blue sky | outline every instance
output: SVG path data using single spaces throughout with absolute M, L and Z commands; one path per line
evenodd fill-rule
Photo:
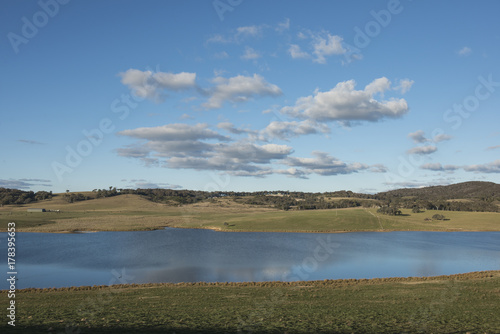
M 1 2 L 0 18 L 2 73 L 0 80 L 2 118 L 0 124 L 0 186 L 25 190 L 80 191 L 113 186 L 120 188 L 153 187 L 229 191 L 286 190 L 321 192 L 345 189 L 371 193 L 395 188 L 447 184 L 473 180 L 500 182 L 500 26 L 498 1 L 272 1 L 226 0 L 204 1 L 111 1 L 43 0 Z

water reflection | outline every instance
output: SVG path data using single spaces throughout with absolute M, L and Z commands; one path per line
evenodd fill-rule
M 86 234 L 63 234 L 17 233 L 18 288 L 33 287 L 52 287 L 122 283 L 219 281 L 224 282 L 287 280 L 315 280 L 345 278 L 362 278 L 408 276 L 427 276 L 483 270 L 500 270 L 500 232 L 459 232 L 453 233 L 431 232 L 352 233 L 334 234 L 282 233 L 224 233 L 205 230 L 173 229 L 169 228 L 164 230 L 137 232 L 105 232 Z M 6 240 L 6 233 L 0 233 L 0 240 Z M 6 242 L 2 242 L 0 246 L 5 253 Z M 8 286 L 2 281 L 0 288 L 4 289 Z

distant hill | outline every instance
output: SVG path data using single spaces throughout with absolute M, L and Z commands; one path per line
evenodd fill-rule
M 374 196 L 378 199 L 384 199 L 392 197 L 414 197 L 420 199 L 425 199 L 430 200 L 441 199 L 445 200 L 450 199 L 500 199 L 500 185 L 492 182 L 472 181 L 444 186 L 433 186 L 421 188 L 410 188 L 400 189 L 379 193 Z

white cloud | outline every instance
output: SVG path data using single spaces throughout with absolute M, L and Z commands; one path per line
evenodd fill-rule
M 425 134 L 423 130 L 417 130 L 416 132 L 410 133 L 409 132 L 408 137 L 412 139 L 415 143 L 424 143 L 430 141 L 423 135 Z
M 295 167 L 302 168 L 305 173 L 309 174 L 313 173 L 321 175 L 334 175 L 355 173 L 359 171 L 368 169 L 370 166 L 360 163 L 355 162 L 355 163 L 348 164 L 339 160 L 325 152 L 313 151 L 312 154 L 315 158 L 307 158 L 289 157 L 284 159 L 283 163 L 290 166 Z
M 401 79 L 400 81 L 399 79 L 399 84 L 393 89 L 398 90 L 401 92 L 401 94 L 405 94 L 406 93 L 410 90 L 414 83 L 414 80 L 406 79 Z
M 245 102 L 256 96 L 278 96 L 282 94 L 281 90 L 278 86 L 268 83 L 262 76 L 255 74 L 252 76 L 244 76 L 240 75 L 230 78 L 216 77 L 213 81 L 216 86 L 211 93 L 211 96 L 207 102 L 202 105 L 204 108 L 210 109 L 221 108 L 224 103 L 228 101 L 234 103 L 241 102 Z
M 320 133 L 330 133 L 330 129 L 324 124 L 322 124 L 309 120 L 299 122 L 297 121 L 274 121 L 270 123 L 267 127 L 260 131 L 260 138 L 264 140 L 277 138 L 287 140 L 292 137 L 297 137 L 301 135 L 304 135 Z
M 120 73 L 122 83 L 128 86 L 134 94 L 139 97 L 146 98 L 157 101 L 161 101 L 165 90 L 178 91 L 196 87 L 196 73 L 181 72 L 177 74 L 161 72 L 143 71 L 135 69 L 130 69 L 125 72 Z
M 325 56 L 338 55 L 343 54 L 347 51 L 343 48 L 342 43 L 343 39 L 340 36 L 327 34 L 326 38 L 321 36 L 317 35 L 313 37 L 313 52 L 316 56 L 314 61 L 321 64 L 325 64 L 326 60 Z
M 448 140 L 452 139 L 453 137 L 449 135 L 445 134 L 438 134 L 434 136 L 432 140 L 425 137 L 425 134 L 423 130 L 416 130 L 418 131 L 408 134 L 408 137 L 412 139 L 415 143 L 419 143 L 432 142 L 437 143 Z
M 22 189 L 27 190 L 31 188 L 36 186 L 39 187 L 41 186 L 46 187 L 52 187 L 52 184 L 50 184 L 51 180 L 43 179 L 29 179 L 23 178 L 25 179 L 10 179 L 8 180 L 4 179 L 0 179 L 0 187 L 4 188 L 17 189 Z
M 302 58 L 308 58 L 311 56 L 306 52 L 302 51 L 299 45 L 293 44 L 292 44 L 288 50 L 288 51 L 290 55 L 293 59 Z
M 500 149 L 500 145 L 494 145 L 496 146 L 491 146 L 487 148 L 487 150 L 491 150 Z
M 241 176 L 261 176 L 271 174 L 270 168 L 266 166 L 274 160 L 280 160 L 288 156 L 293 151 L 291 147 L 284 145 L 269 144 L 261 146 L 249 143 L 238 142 L 231 144 L 222 144 L 212 146 L 212 150 L 207 153 L 205 157 L 172 157 L 167 160 L 166 166 L 172 168 L 181 169 L 185 168 L 199 170 L 214 170 L 225 171 L 231 174 Z
M 170 124 L 154 127 L 145 127 L 128 130 L 124 130 L 118 133 L 118 135 L 128 136 L 133 138 L 157 141 L 188 140 L 211 139 L 215 139 L 223 141 L 229 140 L 229 138 L 221 135 L 214 131 L 207 128 L 208 124 L 199 123 L 195 125 L 190 125 L 180 123 L 182 124 Z
M 138 146 L 130 145 L 124 148 L 120 148 L 116 149 L 117 154 L 120 156 L 134 158 L 145 158 L 149 156 L 150 152 L 150 150 L 143 146 Z
M 383 97 L 384 92 L 390 89 L 391 82 L 385 77 L 381 77 L 376 79 L 369 84 L 365 87 L 365 92 L 370 95 L 372 96 L 378 93 L 382 95 Z
M 184 113 L 184 114 L 179 117 L 179 118 L 183 120 L 188 119 L 194 119 L 194 117 L 193 116 L 186 113 Z
M 252 48 L 247 46 L 246 48 L 245 46 L 245 51 L 243 55 L 242 54 L 241 59 L 248 60 L 254 60 L 260 58 L 261 56 L 259 53 Z
M 291 19 L 287 18 L 282 22 L 278 23 L 277 27 L 275 28 L 277 32 L 283 32 L 287 30 L 289 30 L 290 26 L 290 20 Z
M 285 169 L 277 169 L 273 171 L 275 174 L 279 174 L 286 175 L 289 177 L 296 178 L 304 179 L 308 179 L 308 173 L 300 169 L 299 169 L 292 167 L 291 168 Z
M 470 53 L 471 55 L 472 49 L 466 46 L 465 46 L 457 52 L 459 54 L 457 55 L 464 56 L 468 56 Z
M 212 43 L 219 43 L 223 44 L 227 43 L 231 43 L 233 41 L 230 39 L 226 38 L 223 36 L 219 34 L 216 34 L 212 36 L 206 41 L 207 44 Z
M 217 125 L 218 128 L 237 135 L 246 133 L 249 134 L 256 134 L 256 131 L 247 129 L 237 128 L 235 127 L 233 123 L 229 122 L 222 122 Z
M 384 165 L 380 164 L 375 164 L 371 166 L 370 167 L 370 171 L 376 173 L 384 173 L 388 172 L 388 168 Z
M 306 34 L 304 32 L 300 32 L 298 33 L 297 34 L 297 38 L 303 40 L 308 38 Z
M 373 96 L 377 93 L 383 94 L 385 90 L 387 90 L 391 83 L 385 78 L 379 78 L 366 86 L 364 90 L 355 90 L 356 81 L 352 80 L 338 83 L 334 88 L 329 91 L 325 92 L 316 91 L 313 96 L 302 97 L 297 100 L 295 106 L 284 107 L 280 111 L 295 117 L 310 119 L 317 121 L 359 121 L 363 120 L 375 122 L 385 118 L 398 118 L 407 113 L 409 109 L 406 100 L 393 98 L 379 101 Z
M 433 140 L 435 143 L 439 143 L 440 142 L 449 140 L 453 138 L 452 136 L 444 134 L 441 134 L 434 136 Z
M 493 162 L 484 164 L 480 164 L 465 166 L 464 169 L 465 171 L 481 173 L 500 173 L 500 160 L 496 160 Z
M 118 134 L 142 140 L 135 145 L 131 145 L 115 150 L 120 156 L 139 159 L 147 165 L 161 166 L 180 169 L 213 170 L 226 171 L 235 175 L 239 174 L 247 176 L 262 176 L 272 173 L 268 165 L 274 161 L 284 159 L 294 151 L 291 146 L 273 144 L 259 145 L 243 141 L 231 143 L 226 142 L 230 139 L 207 128 L 206 124 L 199 124 L 192 126 L 185 124 L 171 124 L 160 127 L 152 128 L 141 128 L 122 131 Z M 218 127 L 233 133 L 243 133 L 247 130 L 236 129 L 230 122 L 221 122 Z M 213 140 L 219 141 L 214 143 Z
M 418 154 L 420 155 L 431 154 L 437 151 L 437 147 L 435 146 L 429 145 L 427 146 L 421 146 L 415 147 L 407 151 L 408 154 Z
M 460 167 L 452 165 L 447 165 L 443 166 L 439 163 L 428 163 L 420 166 L 421 169 L 424 169 L 434 171 L 453 171 L 459 169 Z
M 229 54 L 225 51 L 221 51 L 221 52 L 214 54 L 214 57 L 217 59 L 225 59 L 229 58 Z
M 248 26 L 238 27 L 237 30 L 237 36 L 258 36 L 261 32 L 262 28 L 261 26 L 257 26 L 253 25 L 255 26 Z

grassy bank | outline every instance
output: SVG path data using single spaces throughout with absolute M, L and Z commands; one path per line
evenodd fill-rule
M 63 332 L 98 333 L 233 333 L 237 332 L 270 333 L 500 333 L 500 271 L 424 278 L 403 278 L 360 280 L 344 280 L 286 283 L 277 282 L 263 283 L 216 283 L 128 285 L 105 287 L 90 287 L 59 289 L 30 289 L 18 291 L 16 295 L 17 315 L 16 329 L 10 328 L 4 320 L 0 326 L 2 333 L 59 333 Z M 4 290 L 0 295 L 5 306 L 6 294 Z
M 394 217 L 378 214 L 375 208 L 366 209 L 360 208 L 335 209 L 329 210 L 283 211 L 275 209 L 236 203 L 230 199 L 220 199 L 194 204 L 179 206 L 170 206 L 151 202 L 136 195 L 124 195 L 115 197 L 103 198 L 73 203 L 68 203 L 59 198 L 21 206 L 5 206 L 0 208 L 0 231 L 6 231 L 7 222 L 16 222 L 16 231 L 33 232 L 111 231 L 136 230 L 150 230 L 164 227 L 207 228 L 225 231 L 266 231 L 323 232 L 380 231 L 500 231 L 500 213 L 482 212 L 460 212 L 438 211 L 448 219 L 443 221 L 425 221 L 425 218 L 431 218 L 437 211 L 415 213 L 403 209 L 403 216 Z M 39 208 L 50 210 L 60 210 L 60 212 L 27 212 L 27 208 Z

